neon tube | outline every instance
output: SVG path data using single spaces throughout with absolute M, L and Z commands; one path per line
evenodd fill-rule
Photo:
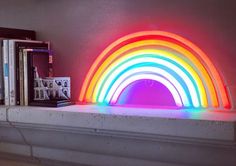
M 102 86 L 103 83 L 98 83 L 95 89 L 94 96 L 93 100 L 94 98 L 96 101 L 96 96 L 99 96 L 99 102 L 102 102 L 103 99 L 106 94 L 107 88 L 110 95 L 111 93 L 112 95 L 114 88 L 113 90 L 109 88 L 113 84 L 113 88 L 118 82 L 119 85 L 119 82 L 116 77 L 121 73 L 125 70 L 125 73 L 121 76 L 119 77 L 125 76 L 131 72 L 142 72 L 139 70 L 143 70 L 144 73 L 148 69 L 153 69 L 148 71 L 149 72 L 155 72 L 160 75 L 161 75 L 169 80 L 172 84 L 177 86 L 177 89 L 181 90 L 181 97 L 183 94 L 184 98 L 183 96 L 184 101 L 186 101 L 184 105 L 189 105 L 189 103 L 186 95 L 187 93 L 176 79 L 166 71 L 162 69 L 160 69 L 160 64 L 167 66 L 172 70 L 179 74 L 179 75 L 186 83 L 191 95 L 192 101 L 195 107 L 199 107 L 200 106 L 200 102 L 197 94 L 196 89 L 191 81 L 183 71 L 178 68 L 174 65 L 164 60 L 151 57 L 144 57 L 140 58 L 139 56 L 139 58 L 128 61 L 117 68 L 113 70 L 108 71 L 112 71 L 110 75 L 103 79 L 104 78 L 100 79 L 105 81 L 104 85 Z M 126 69 L 131 66 L 131 67 L 135 64 L 140 64 L 143 63 L 152 63 L 156 65 L 156 67 L 140 67 L 135 70 L 136 69 L 126 70 Z M 99 93 L 98 89 L 102 89 L 101 90 L 100 94 L 96 94 Z
M 223 81 L 220 76 L 217 70 L 209 59 L 203 51 L 191 42 L 179 36 L 172 33 L 161 31 L 144 31 L 142 32 L 134 33 L 123 37 L 117 40 L 110 45 L 100 54 L 91 67 L 84 81 L 81 91 L 80 95 L 79 100 L 85 102 L 91 102 L 92 100 L 91 96 L 94 96 L 95 88 L 98 82 L 101 77 L 101 73 L 106 72 L 108 66 L 112 65 L 118 57 L 122 57 L 124 54 L 128 54 L 133 51 L 151 48 L 155 47 L 155 49 L 163 49 L 167 52 L 178 55 L 181 60 L 193 67 L 193 71 L 198 74 L 197 75 L 200 80 L 196 80 L 198 81 L 197 88 L 200 93 L 201 105 L 208 107 L 218 107 L 222 106 L 225 108 L 230 108 L 231 104 L 226 90 Z M 205 92 L 207 95 L 207 100 L 202 98 Z M 206 101 L 209 100 L 209 103 Z
M 173 97 L 175 102 L 178 107 L 182 107 L 183 106 L 181 100 L 181 99 L 177 91 L 173 85 L 168 81 L 162 77 L 158 76 L 159 75 L 147 74 L 137 74 L 139 75 L 134 75 L 130 77 L 123 82 L 122 83 L 117 89 L 114 94 L 110 103 L 110 104 L 114 104 L 116 103 L 118 98 L 123 90 L 130 84 L 138 80 L 145 79 L 155 80 L 156 81 L 161 83 L 166 86 L 171 93 Z
M 116 102 L 118 96 L 114 96 L 113 95 L 117 93 L 116 92 L 123 82 L 130 78 L 134 75 L 139 75 L 149 74 L 156 75 L 160 76 L 173 85 L 178 93 L 181 99 L 183 104 L 185 107 L 189 107 L 190 105 L 190 103 L 187 96 L 185 91 L 183 88 L 175 78 L 165 71 L 161 69 L 154 67 L 142 67 L 138 68 L 132 69 L 126 72 L 117 79 L 110 89 L 107 96 L 106 97 L 106 102 L 112 101 L 110 102 Z M 199 107 L 199 103 L 197 103 L 198 105 Z M 164 84 L 163 84 L 164 86 L 166 85 Z M 173 96 L 175 96 L 174 93 Z M 113 98 L 111 97 L 113 96 Z
M 106 91 L 109 84 L 114 80 L 116 75 L 129 66 L 131 66 L 138 63 L 147 62 L 151 62 L 156 63 L 157 66 L 161 64 L 169 68 L 174 71 L 185 81 L 189 91 L 191 94 L 192 100 L 195 106 L 199 108 L 199 100 L 204 99 L 205 99 L 204 103 L 202 103 L 202 107 L 206 107 L 207 103 L 206 94 L 201 95 L 201 98 L 199 99 L 197 94 L 198 92 L 196 88 L 194 86 L 192 82 L 186 74 L 176 66 L 169 62 L 159 58 L 159 57 L 163 57 L 167 56 L 168 58 L 168 54 L 166 54 L 166 52 L 158 50 L 144 50 L 140 51 L 137 51 L 123 56 L 119 59 L 110 65 L 104 73 L 100 76 L 100 80 L 97 83 L 93 94 L 93 98 L 92 101 L 96 103 L 96 99 L 98 95 L 99 97 L 99 89 L 103 89 L 103 91 Z M 179 63 L 183 66 L 187 66 L 187 70 L 185 71 L 189 71 L 194 74 L 194 70 L 189 65 L 184 63 L 185 62 L 180 61 Z M 196 72 L 194 76 L 193 74 L 193 78 L 196 80 L 200 80 L 197 75 Z M 113 73 L 113 77 L 112 78 L 111 76 L 109 80 L 107 80 L 109 73 Z M 123 67 L 118 68 L 119 64 L 126 63 L 124 62 L 128 62 L 122 66 Z M 101 87 L 104 83 L 105 82 L 107 82 L 105 86 Z M 154 57 L 149 57 L 148 54 L 154 55 L 152 56 Z M 133 59 L 135 60 L 130 61 L 128 60 Z M 139 58 L 140 59 L 135 59 L 135 58 Z
M 110 64 L 119 56 L 123 57 L 125 52 L 126 51 L 131 49 L 132 48 L 137 48 L 144 45 L 153 46 L 170 46 L 171 48 L 176 50 L 182 54 L 190 54 L 187 56 L 191 58 L 194 56 L 186 50 L 185 49 L 173 44 L 167 42 L 161 41 L 147 40 L 149 41 L 142 41 L 130 44 L 131 45 L 126 45 L 125 47 L 118 50 L 109 56 L 101 65 L 98 69 L 93 78 L 88 89 L 87 95 L 86 99 L 90 100 L 89 94 L 92 94 L 93 87 L 96 83 L 96 80 L 100 79 L 101 81 L 101 76 L 102 74 L 109 64 Z M 216 106 L 217 104 L 217 98 L 216 94 L 214 90 L 214 87 L 206 71 L 199 61 L 197 59 L 194 63 L 201 69 L 202 69 L 202 72 L 201 72 L 204 78 L 207 78 L 206 84 L 207 82 L 207 87 L 212 87 L 210 88 L 211 100 L 213 104 L 214 102 Z M 198 91 L 199 90 L 201 94 L 201 97 L 200 97 L 202 105 L 205 107 L 207 106 L 206 97 L 206 93 L 204 89 L 205 89 L 201 79 L 200 78 L 196 72 L 194 72 L 195 80 L 196 80 L 199 87 Z M 170 57 L 174 60 L 176 59 L 180 60 L 181 59 L 181 57 L 173 56 Z M 186 62 L 185 64 L 188 64 L 189 62 L 188 63 Z M 189 68 L 189 65 L 185 65 L 188 66 Z M 133 52 L 132 50 L 131 54 Z M 185 61 L 183 60 L 181 60 L 181 61 Z M 190 70 L 193 71 L 195 70 Z

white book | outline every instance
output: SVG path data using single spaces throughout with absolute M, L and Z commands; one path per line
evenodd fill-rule
M 9 56 L 8 51 L 9 51 L 8 47 L 9 45 L 8 40 L 3 40 L 3 65 L 4 81 L 4 95 L 5 101 L 4 99 L 5 105 L 10 105 L 9 94 Z
M 15 81 L 16 83 L 15 67 L 15 40 L 9 40 L 9 93 L 10 101 L 10 105 L 16 105 L 16 86 Z
M 24 105 L 24 89 L 23 91 L 24 86 L 24 82 L 23 78 L 24 80 L 23 65 L 23 51 L 21 50 L 19 50 L 19 81 L 20 87 L 19 85 L 20 95 L 19 93 L 20 99 L 20 105 Z
M 23 75 L 24 79 L 24 103 L 26 106 L 29 105 L 28 100 L 28 62 L 27 53 L 28 53 L 27 49 L 24 49 L 23 52 L 23 73 L 24 77 Z

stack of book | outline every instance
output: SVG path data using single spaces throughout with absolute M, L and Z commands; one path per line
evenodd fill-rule
M 9 100 L 9 93 L 8 94 L 4 94 L 5 90 L 9 90 L 7 91 L 9 92 L 10 84 L 9 86 L 10 82 L 9 80 L 8 82 L 10 69 L 9 66 L 9 60 L 13 61 L 13 57 L 9 57 L 8 52 L 9 54 L 9 43 L 7 40 L 9 39 L 28 40 L 35 40 L 36 36 L 36 35 L 35 31 L 29 30 L 16 29 L 8 28 L 4 28 L 0 27 L 0 40 L 1 44 L 0 51 L 0 103 L 3 104 L 10 105 L 10 101 L 7 102 L 6 103 L 4 98 L 8 98 L 6 99 Z M 5 42 L 2 41 L 6 40 Z M 14 62 L 13 66 L 15 64 Z M 15 78 L 14 76 L 13 80 Z
M 49 106 L 55 107 L 69 105 L 71 104 L 70 99 L 70 78 L 64 77 L 52 77 L 52 52 L 50 49 L 50 43 L 48 42 L 34 40 L 36 35 L 34 31 L 14 29 L 4 28 L 0 28 L 0 42 L 2 43 L 2 47 L 0 47 L 0 92 L 0 103 L 10 106 L 15 105 L 26 105 Z M 46 87 L 44 84 L 49 81 L 55 86 L 51 87 Z M 40 88 L 35 86 L 35 83 L 40 84 Z M 66 86 L 62 86 L 62 82 L 66 84 Z
M 49 43 L 40 41 L 30 40 L 7 39 L 3 39 L 2 53 L 3 63 L 3 73 L 4 79 L 3 83 L 4 87 L 4 93 L 3 91 L 4 101 L 5 105 L 28 105 L 32 97 L 31 93 L 33 83 L 32 82 L 34 78 L 33 75 L 33 66 L 38 65 L 46 65 L 46 68 L 42 67 L 45 71 L 43 76 L 48 77 L 51 71 L 50 67 L 52 66 L 52 59 L 49 48 Z M 37 64 L 32 64 L 36 60 L 32 60 L 37 56 L 41 56 L 38 58 Z M 45 61 L 46 58 L 46 63 Z

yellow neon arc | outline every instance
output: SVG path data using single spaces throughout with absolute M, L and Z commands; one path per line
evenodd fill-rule
M 200 99 L 202 107 L 207 107 L 208 103 L 208 102 L 205 89 L 198 75 L 192 67 L 182 59 L 176 56 L 175 55 L 162 50 L 146 49 L 144 50 L 136 51 L 122 56 L 111 64 L 109 65 L 107 65 L 107 67 L 100 76 L 100 78 L 96 84 L 96 85 L 97 86 L 93 87 L 94 91 L 93 93 L 92 102 L 96 102 L 98 94 L 99 94 L 99 90 L 102 89 L 101 84 L 102 86 L 102 81 L 104 81 L 109 73 L 109 72 L 114 70 L 120 64 L 125 61 L 129 62 L 129 59 L 137 57 L 141 55 L 149 54 L 158 57 L 163 57 L 168 58 L 174 61 L 178 64 L 185 68 L 194 79 L 199 89 L 200 95 Z M 145 61 L 145 60 L 146 59 L 142 60 Z M 155 61 L 154 59 L 153 62 Z

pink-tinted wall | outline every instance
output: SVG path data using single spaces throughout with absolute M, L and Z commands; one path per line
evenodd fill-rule
M 169 31 L 180 35 L 192 41 L 205 51 L 216 66 L 218 67 L 228 86 L 234 86 L 236 83 L 236 71 L 235 67 L 236 57 L 236 1 L 231 0 L 49 0 L 51 1 L 43 0 L 39 1 L 35 0 L 8 0 L 0 3 L 0 26 L 29 29 L 37 30 L 38 39 L 51 41 L 55 53 L 54 66 L 56 76 L 71 76 L 72 82 L 72 96 L 74 100 L 77 100 L 83 80 L 91 64 L 102 50 L 113 41 L 124 35 L 138 31 L 147 30 L 160 30 Z

